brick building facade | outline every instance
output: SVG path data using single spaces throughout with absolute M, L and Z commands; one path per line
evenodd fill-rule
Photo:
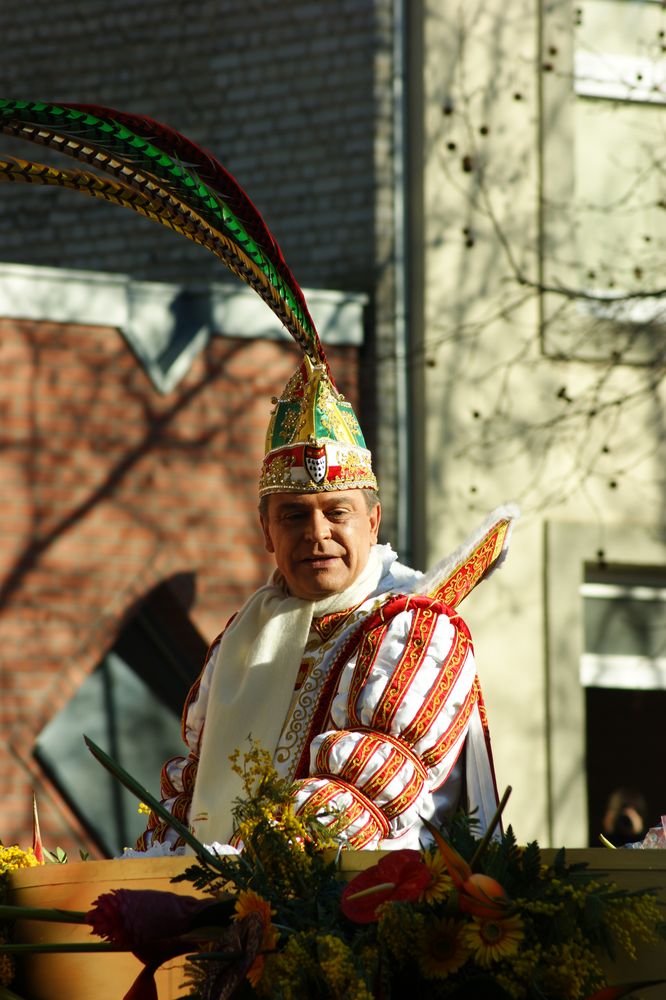
M 0 319 L 0 397 L 2 401 L 2 453 L 3 513 L 0 522 L 1 547 L 2 727 L 7 736 L 1 747 L 2 840 L 25 842 L 30 828 L 31 790 L 37 791 L 45 844 L 71 850 L 78 844 L 94 852 L 96 847 L 66 793 L 33 756 L 38 734 L 67 704 L 150 597 L 162 585 L 152 617 L 165 642 L 179 627 L 173 616 L 181 614 L 187 652 L 173 700 L 181 703 L 208 642 L 220 631 L 241 600 L 265 580 L 271 560 L 263 550 L 256 518 L 256 483 L 270 401 L 290 376 L 297 356 L 289 343 L 213 338 L 177 389 L 166 396 L 158 395 L 116 329 Z M 358 400 L 357 348 L 328 348 L 349 398 Z M 173 680 L 163 676 L 155 684 L 162 695 Z
M 287 340 L 249 336 L 224 297 L 222 321 L 210 304 L 212 284 L 230 288 L 224 268 L 213 256 L 143 219 L 60 189 L 38 190 L 4 184 L 0 186 L 0 265 L 28 267 L 56 282 L 51 309 L 34 314 L 30 289 L 11 302 L 0 293 L 0 385 L 3 503 L 0 575 L 1 802 L 0 838 L 6 843 L 30 841 L 32 788 L 38 795 L 43 836 L 46 846 L 105 853 L 75 781 L 81 761 L 72 764 L 69 786 L 38 750 L 54 719 L 66 730 L 86 716 L 84 699 L 73 722 L 67 711 L 113 652 L 131 661 L 158 699 L 174 707 L 191 681 L 202 652 L 247 594 L 263 581 L 270 563 L 256 529 L 256 485 L 270 398 L 282 388 L 298 356 Z M 340 385 L 357 407 L 371 444 L 375 438 L 375 357 L 390 387 L 393 313 L 393 5 L 392 0 L 189 3 L 167 0 L 156 8 L 122 2 L 114 7 L 37 1 L 28 15 L 0 9 L 4 54 L 1 76 L 4 96 L 22 99 L 88 101 L 143 114 L 167 123 L 208 148 L 236 175 L 266 218 L 300 284 L 342 303 L 356 294 L 351 333 L 326 347 Z M 166 281 L 190 317 L 168 342 L 186 361 L 161 372 L 160 330 L 148 330 L 156 309 L 135 310 L 137 301 Z M 99 275 L 120 283 L 109 299 L 109 322 L 74 320 L 61 308 L 73 284 L 89 281 L 89 296 L 100 296 Z M 47 162 L 51 153 L 0 135 L 0 158 L 9 155 Z M 113 317 L 125 283 L 132 283 L 135 318 L 124 331 Z M 385 509 L 390 526 L 392 437 L 381 450 L 386 469 Z M 180 670 L 160 645 L 159 620 L 182 653 Z M 195 312 L 202 299 L 207 302 L 204 334 Z

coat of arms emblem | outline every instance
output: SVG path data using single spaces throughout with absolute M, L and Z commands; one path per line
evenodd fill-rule
M 304 451 L 304 464 L 308 474 L 313 483 L 317 485 L 325 480 L 327 469 L 327 459 L 325 446 L 317 446 L 306 445 Z

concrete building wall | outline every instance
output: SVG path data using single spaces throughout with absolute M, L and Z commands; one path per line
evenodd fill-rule
M 488 708 L 500 787 L 514 786 L 507 815 L 522 840 L 537 836 L 543 843 L 582 845 L 587 840 L 585 694 L 578 674 L 584 639 L 581 585 L 586 566 L 635 563 L 652 567 L 664 564 L 663 443 L 664 394 L 659 262 L 665 236 L 652 187 L 638 186 L 654 159 L 653 106 L 641 101 L 619 106 L 582 90 L 576 60 L 591 36 L 580 35 L 601 4 L 492 3 L 452 10 L 447 4 L 421 5 L 412 15 L 422 19 L 422 62 L 413 64 L 422 98 L 422 301 L 422 329 L 415 328 L 415 393 L 422 401 L 423 424 L 416 425 L 421 516 L 416 520 L 417 548 L 428 562 L 454 546 L 496 504 L 515 499 L 523 509 L 505 568 L 476 590 L 461 609 L 472 629 Z M 612 145 L 613 137 L 631 131 L 637 144 L 619 186 L 591 201 L 600 163 L 617 164 L 627 148 Z M 612 299 L 618 292 L 651 300 L 652 314 L 622 313 Z M 634 25 L 624 22 L 626 4 L 604 4 L 604 24 L 615 18 L 627 39 Z M 654 206 L 647 229 L 644 216 L 629 211 L 634 189 Z M 609 215 L 622 203 L 624 243 L 620 252 Z M 654 56 L 661 26 L 654 22 L 649 31 Z

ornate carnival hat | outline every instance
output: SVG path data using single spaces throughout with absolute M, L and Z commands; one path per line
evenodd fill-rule
M 30 102 L 0 99 L 0 131 L 53 149 L 86 163 L 86 168 L 60 169 L 20 159 L 0 160 L 0 180 L 66 187 L 133 210 L 207 248 L 266 302 L 292 336 L 303 352 L 303 361 L 286 386 L 271 415 L 260 482 L 260 494 L 369 488 L 376 489 L 370 455 L 351 405 L 339 394 L 302 292 L 264 220 L 242 188 L 214 156 L 174 130 L 149 118 L 95 105 Z
M 323 365 L 313 366 L 307 354 L 301 365 L 288 382 L 280 398 L 274 400 L 275 407 L 269 424 L 259 489 L 260 496 L 278 492 L 307 492 L 364 488 L 377 489 L 377 484 L 371 466 L 371 455 L 365 444 L 360 426 L 350 403 L 334 388 Z

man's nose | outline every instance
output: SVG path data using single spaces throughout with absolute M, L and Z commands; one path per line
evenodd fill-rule
M 321 511 L 314 511 L 309 518 L 306 528 L 307 538 L 317 542 L 322 541 L 330 537 L 330 525 L 328 520 Z

